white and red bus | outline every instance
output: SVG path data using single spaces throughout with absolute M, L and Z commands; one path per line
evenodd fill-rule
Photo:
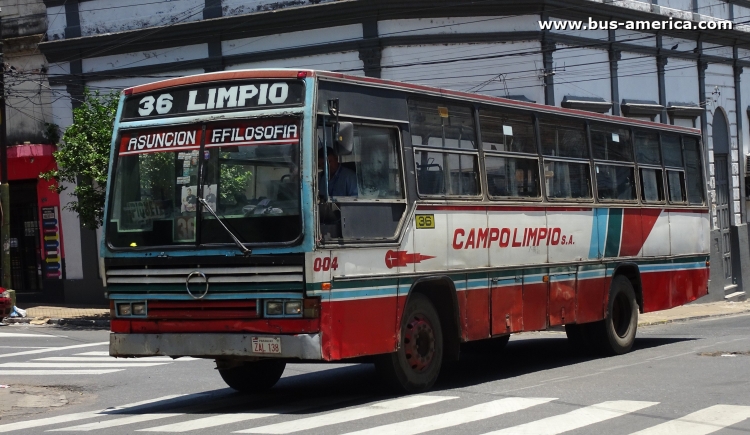
M 106 267 L 107 293 L 112 309 L 110 354 L 117 357 L 186 356 L 214 359 L 227 385 L 244 392 L 273 387 L 289 361 L 374 361 L 390 383 L 411 392 L 426 390 L 434 384 L 443 362 L 458 359 L 462 344 L 475 341 L 499 348 L 514 333 L 564 325 L 571 343 L 615 355 L 629 351 L 635 339 L 638 314 L 682 305 L 706 294 L 709 271 L 709 219 L 700 135 L 697 130 L 409 84 L 312 70 L 247 70 L 196 75 L 133 87 L 123 91 L 114 132 L 102 251 Z

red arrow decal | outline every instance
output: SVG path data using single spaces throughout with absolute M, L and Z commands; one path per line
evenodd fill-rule
M 390 269 L 394 267 L 403 267 L 411 263 L 420 263 L 424 260 L 435 258 L 434 256 L 429 256 L 418 253 L 409 253 L 406 251 L 396 251 L 390 250 L 386 252 L 385 261 L 386 266 Z

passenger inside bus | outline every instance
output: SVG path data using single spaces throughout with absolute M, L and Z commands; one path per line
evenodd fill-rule
M 328 173 L 329 177 L 328 182 L 328 194 L 333 197 L 344 196 L 354 197 L 358 196 L 357 179 L 355 171 L 341 164 L 332 147 L 327 147 L 327 151 Z M 323 189 L 325 178 L 324 161 L 324 148 L 318 149 L 318 168 L 320 171 L 318 183 L 319 187 Z

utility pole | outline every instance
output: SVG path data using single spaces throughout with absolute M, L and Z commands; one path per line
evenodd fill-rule
M 2 38 L 2 10 L 0 7 L 0 204 L 2 207 L 2 225 L 0 229 L 2 274 L 0 285 L 8 290 L 12 286 L 11 277 L 10 242 L 10 216 L 9 193 L 7 161 L 6 112 L 6 104 L 4 82 L 5 65 L 4 58 L 4 38 Z

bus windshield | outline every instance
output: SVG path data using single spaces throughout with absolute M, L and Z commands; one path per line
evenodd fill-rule
M 190 126 L 124 131 L 121 135 L 109 208 L 107 242 L 114 248 L 233 243 L 231 238 L 211 214 L 197 200 L 202 197 L 243 244 L 277 244 L 294 242 L 301 234 L 299 164 L 299 121 L 295 119 L 267 119 L 260 121 L 241 120 Z

